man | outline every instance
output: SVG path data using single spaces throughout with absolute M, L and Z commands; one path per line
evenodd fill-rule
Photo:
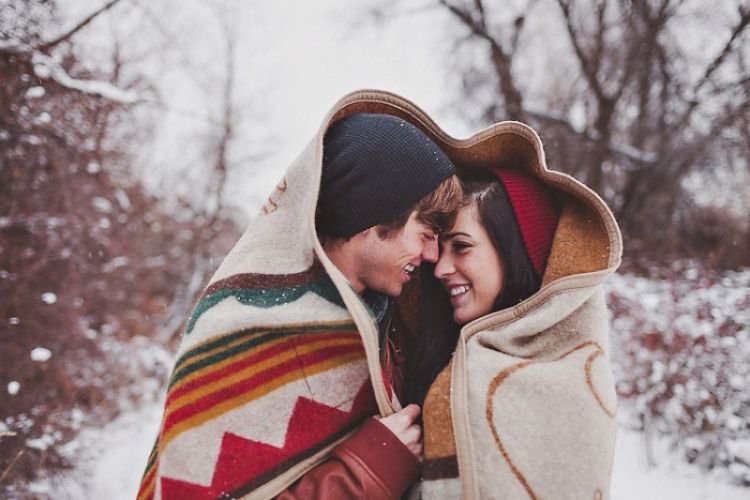
M 402 363 L 393 362 L 403 347 L 403 339 L 388 336 L 393 315 L 391 298 L 399 296 L 403 288 L 423 261 L 435 263 L 439 257 L 437 235 L 451 226 L 462 198 L 461 185 L 455 175 L 455 167 L 442 150 L 414 125 L 390 115 L 356 114 L 334 123 L 325 136 L 322 178 L 317 214 L 318 235 L 327 255 L 367 304 L 378 324 L 384 372 L 399 398 L 404 386 Z M 410 405 L 390 416 L 366 422 L 355 435 L 334 449 L 331 459 L 315 468 L 278 498 L 399 498 L 417 477 L 417 458 L 421 453 L 421 429 L 415 422 L 420 412 L 418 405 Z M 385 443 L 393 440 L 386 454 L 379 445 L 373 453 L 372 443 Z
M 291 167 L 264 209 L 219 267 L 189 319 L 170 383 L 159 437 L 144 474 L 138 498 L 399 498 L 416 478 L 421 447 L 419 427 L 414 424 L 420 409 L 413 405 L 396 412 L 401 387 L 398 338 L 388 338 L 394 316 L 392 298 L 398 296 L 422 261 L 435 262 L 438 256 L 437 233 L 450 224 L 461 201 L 461 189 L 452 162 L 423 132 L 404 120 L 386 114 L 354 114 L 335 120 L 349 102 L 346 98 L 331 111 L 315 139 Z M 378 413 L 388 416 L 381 419 L 369 418 Z

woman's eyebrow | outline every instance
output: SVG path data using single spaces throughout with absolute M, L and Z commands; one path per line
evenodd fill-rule
M 452 239 L 458 236 L 463 236 L 471 238 L 471 235 L 467 233 L 463 232 L 451 232 L 453 233 L 449 233 L 442 235 L 442 239 Z

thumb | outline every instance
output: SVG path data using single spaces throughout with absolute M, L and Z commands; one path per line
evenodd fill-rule
M 401 410 L 409 419 L 411 423 L 419 416 L 421 412 L 421 407 L 416 404 L 410 404 Z

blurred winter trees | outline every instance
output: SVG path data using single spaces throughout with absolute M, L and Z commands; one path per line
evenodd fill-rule
M 203 174 L 194 198 L 170 192 L 170 197 L 145 186 L 143 172 L 158 166 L 144 162 L 138 151 L 149 146 L 163 102 L 147 74 L 138 69 L 143 60 L 126 51 L 117 39 L 110 40 L 108 53 L 96 65 L 82 55 L 76 37 L 94 25 L 126 3 L 114 0 L 102 4 L 68 26 L 61 22 L 57 2 L 48 0 L 3 0 L 0 4 L 0 298 L 0 383 L 0 491 L 22 495 L 26 484 L 42 468 L 64 464 L 65 456 L 58 449 L 81 424 L 106 421 L 128 404 L 157 393 L 144 394 L 144 381 L 164 379 L 170 366 L 169 355 L 159 359 L 153 348 L 174 340 L 198 292 L 238 232 L 222 196 L 230 165 L 226 153 L 232 143 L 231 67 L 221 85 L 221 124 L 206 126 L 212 132 L 201 145 Z
M 701 256 L 708 264 L 732 268 L 748 264 L 750 226 L 750 166 L 750 4 L 743 0 L 514 0 L 495 2 L 480 0 L 423 0 L 421 8 L 443 9 L 454 21 L 447 33 L 452 53 L 436 57 L 450 57 L 456 91 L 455 106 L 461 116 L 480 127 L 501 120 L 521 120 L 534 126 L 543 138 L 550 165 L 584 181 L 608 201 L 625 232 L 627 257 L 667 263 L 678 257 Z M 390 1 L 374 9 L 379 17 L 398 14 L 404 3 Z M 409 13 L 420 12 L 412 3 Z

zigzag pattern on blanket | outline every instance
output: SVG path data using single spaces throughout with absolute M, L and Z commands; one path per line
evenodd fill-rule
M 160 434 L 147 465 L 137 499 L 163 498 L 198 499 L 246 495 L 332 445 L 378 411 L 364 359 L 365 351 L 353 320 L 325 319 L 334 317 L 324 307 L 308 322 L 277 325 L 250 325 L 238 331 L 207 334 L 205 325 L 201 334 L 206 338 L 183 353 L 176 362 L 169 384 Z M 229 296 L 234 296 L 241 304 L 266 308 L 274 305 L 295 308 L 294 302 L 310 291 L 317 294 L 337 308 L 341 301 L 335 286 L 317 264 L 303 273 L 281 276 L 246 274 L 232 276 L 207 287 L 191 322 Z M 269 420 L 278 421 L 281 441 L 268 441 L 257 429 L 267 425 Z M 191 467 L 199 466 L 201 479 L 181 467 L 182 460 L 192 460 L 186 454 L 195 456 Z M 278 394 L 283 395 L 283 407 L 267 406 Z M 334 384 L 321 389 L 319 376 Z M 346 393 L 337 391 L 338 383 L 351 387 Z M 216 444 L 197 448 L 189 443 Z M 183 476 L 171 477 L 180 470 Z
M 320 404 L 306 398 L 299 398 L 288 425 L 287 437 L 283 447 L 277 447 L 227 433 L 223 436 L 221 451 L 211 485 L 204 486 L 167 478 L 162 479 L 162 498 L 188 499 L 239 498 L 251 492 L 301 460 L 310 456 L 324 447 L 334 442 L 361 424 L 361 418 L 351 418 L 358 415 L 369 416 L 374 410 L 374 401 L 371 396 L 370 385 L 369 380 L 360 390 L 349 413 Z M 245 457 L 254 457 L 253 461 L 247 461 Z

